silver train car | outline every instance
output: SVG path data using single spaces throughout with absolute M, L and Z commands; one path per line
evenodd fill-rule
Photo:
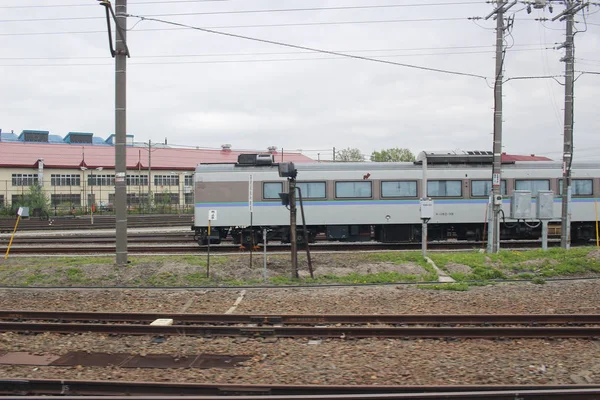
M 424 195 L 422 166 L 418 163 L 363 163 L 297 163 L 297 185 L 302 191 L 309 241 L 322 234 L 331 241 L 363 241 L 398 242 L 421 241 L 420 198 Z M 288 193 L 288 181 L 278 175 L 278 166 L 270 156 L 244 155 L 237 164 L 198 164 L 195 173 L 195 214 L 192 228 L 199 244 L 216 243 L 230 235 L 235 243 L 248 244 L 262 242 L 262 229 L 268 229 L 268 240 L 289 241 L 290 211 L 281 204 L 279 193 Z M 434 200 L 434 215 L 429 222 L 428 235 L 430 240 L 481 240 L 484 236 L 488 200 L 491 187 L 491 157 L 466 156 L 453 159 L 444 158 L 428 162 L 427 175 L 428 196 Z M 501 239 L 539 238 L 541 229 L 532 221 L 508 220 L 511 193 L 515 190 L 529 190 L 534 194 L 539 190 L 555 191 L 554 222 L 560 222 L 562 179 L 562 164 L 558 162 L 527 161 L 503 164 L 501 188 L 503 196 L 502 208 L 506 215 L 501 227 Z M 600 164 L 572 164 L 572 191 L 571 230 L 572 240 L 588 240 L 595 237 L 596 204 L 600 197 Z M 211 234 L 208 236 L 208 221 L 212 214 Z M 303 229 L 298 212 L 298 228 Z

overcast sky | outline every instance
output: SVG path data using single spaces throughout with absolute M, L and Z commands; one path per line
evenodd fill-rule
M 265 149 L 272 144 L 282 149 L 301 149 L 312 158 L 331 159 L 331 148 L 359 147 L 363 153 L 390 147 L 407 147 L 415 153 L 422 150 L 492 150 L 495 20 L 470 21 L 469 17 L 485 17 L 494 8 L 481 0 L 223 0 L 223 1 L 168 1 L 130 0 L 128 12 L 235 34 L 444 70 L 487 76 L 481 79 L 315 53 L 129 18 L 128 45 L 133 56 L 128 60 L 128 133 L 135 135 L 136 142 L 164 142 L 165 136 L 170 144 L 216 147 L 229 142 L 235 148 Z M 93 132 L 95 136 L 108 137 L 114 131 L 114 60 L 110 57 L 103 8 L 95 0 L 0 0 L 0 129 L 20 133 L 23 129 L 47 130 L 65 136 L 69 131 Z M 560 160 L 562 150 L 564 87 L 551 79 L 512 80 L 504 84 L 504 151 L 517 154 L 543 154 Z M 506 52 L 505 77 L 564 75 L 564 64 L 560 60 L 565 51 L 553 49 L 564 40 L 564 22 L 538 22 L 534 18 L 551 17 L 565 8 L 555 3 L 553 15 L 541 9 L 528 14 L 521 3 L 509 11 L 516 14 L 512 36 L 506 38 L 511 48 Z M 600 119 L 597 106 L 600 75 L 583 75 L 575 82 L 575 160 L 592 160 L 600 149 Z M 576 35 L 576 71 L 600 71 L 600 7 L 592 7 L 587 18 L 587 30 Z M 370 8 L 173 16 L 167 14 L 371 6 Z M 582 14 L 577 17 L 576 28 L 586 30 Z M 10 22 L 12 20 L 47 20 Z

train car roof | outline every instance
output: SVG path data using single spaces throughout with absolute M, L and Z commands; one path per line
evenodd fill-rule
M 391 169 L 408 170 L 418 170 L 422 169 L 422 165 L 411 162 L 339 162 L 333 163 L 299 163 L 295 164 L 295 168 L 300 171 L 344 171 L 367 170 L 387 170 Z M 278 164 L 266 165 L 241 165 L 230 163 L 224 164 L 198 164 L 195 172 L 242 172 L 250 170 L 254 170 L 258 171 L 263 170 L 277 169 Z M 552 162 L 544 161 L 526 161 L 520 162 L 516 162 L 502 165 L 502 170 L 517 169 L 562 169 L 562 163 L 557 161 Z M 492 164 L 435 164 L 428 165 L 428 169 L 479 169 L 483 168 L 491 170 Z M 600 169 L 600 163 L 573 163 L 572 169 Z

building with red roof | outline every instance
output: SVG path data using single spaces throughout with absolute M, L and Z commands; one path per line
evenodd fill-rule
M 26 130 L 19 134 L 0 132 L 0 206 L 13 204 L 29 191 L 29 186 L 41 180 L 52 206 L 86 207 L 85 200 L 87 194 L 87 205 L 111 205 L 114 200 L 115 150 L 113 134 L 106 141 L 87 132 L 69 132 L 64 138 L 46 131 Z M 314 160 L 298 152 L 277 151 L 277 147 L 269 147 L 267 151 L 247 150 L 232 150 L 230 145 L 223 145 L 221 149 L 185 148 L 160 144 L 134 143 L 132 135 L 127 135 L 127 153 L 126 157 L 128 204 L 132 206 L 148 203 L 148 192 L 153 193 L 152 200 L 156 203 L 182 206 L 193 205 L 193 173 L 198 163 L 236 163 L 239 155 L 243 153 L 272 154 L 276 161 L 310 162 Z

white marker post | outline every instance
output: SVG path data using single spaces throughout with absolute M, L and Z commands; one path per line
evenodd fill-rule
M 211 225 L 211 221 L 216 221 L 217 219 L 217 210 L 209 210 L 208 213 L 207 235 L 207 278 L 211 277 L 210 276 L 210 243 Z

